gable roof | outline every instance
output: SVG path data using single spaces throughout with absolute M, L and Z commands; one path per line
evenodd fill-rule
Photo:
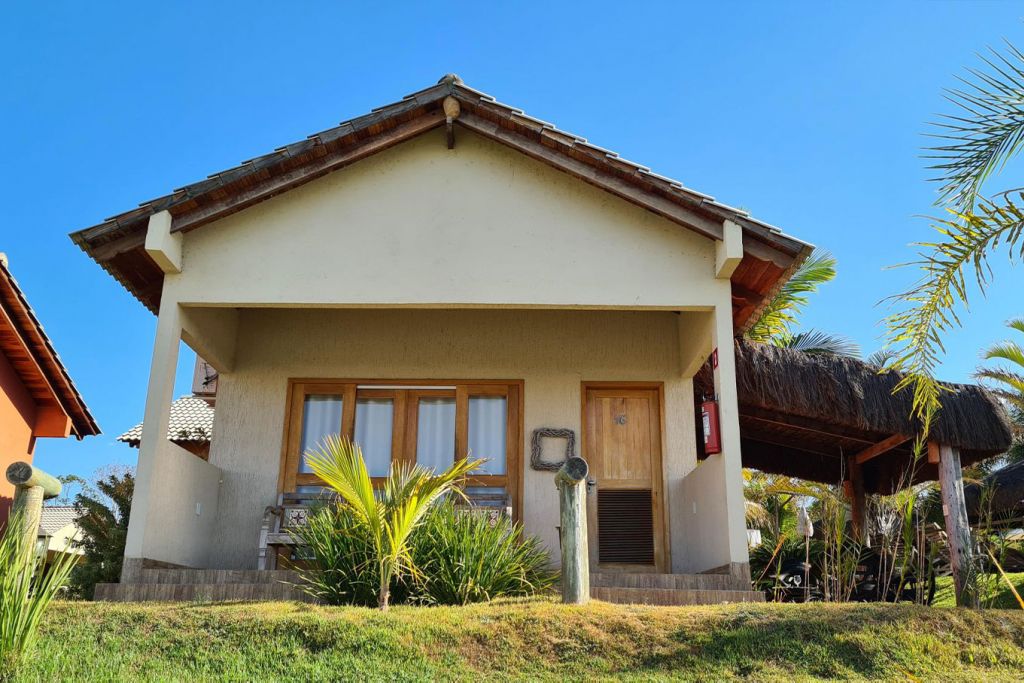
M 5 256 L 0 255 L 0 350 L 17 374 L 36 405 L 58 408 L 71 419 L 73 434 L 80 439 L 86 436 L 100 434 L 99 428 L 22 291 L 8 269 Z
M 203 398 L 192 396 L 184 396 L 174 401 L 170 407 L 168 432 L 167 436 L 168 440 L 178 442 L 211 442 L 214 423 L 214 408 Z M 128 444 L 133 447 L 138 447 L 141 441 L 143 424 L 139 423 L 131 429 L 119 436 L 117 440 Z
M 449 97 L 459 105 L 454 125 L 501 143 L 707 237 L 721 240 L 725 219 L 738 224 L 743 229 L 745 256 L 732 278 L 734 315 L 737 331 L 741 331 L 809 253 L 811 246 L 748 214 L 598 146 L 577 135 L 559 129 L 464 84 L 457 76 L 448 74 L 435 85 L 334 127 L 183 187 L 107 219 L 104 223 L 70 234 L 73 240 L 155 314 L 158 309 L 164 274 L 143 249 L 149 216 L 165 210 L 172 214 L 172 232 L 188 232 L 446 124 L 445 102 Z
M 76 523 L 78 515 L 75 506 L 50 506 L 44 505 L 41 510 L 41 514 L 39 524 L 39 536 L 52 536 L 68 526 Z

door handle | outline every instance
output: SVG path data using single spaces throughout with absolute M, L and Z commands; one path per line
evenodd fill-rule
M 596 488 L 597 483 L 594 478 L 589 478 L 586 483 L 586 487 L 588 495 L 593 494 Z

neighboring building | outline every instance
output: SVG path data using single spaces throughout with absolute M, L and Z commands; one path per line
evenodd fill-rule
M 46 554 L 46 564 L 51 564 L 61 554 L 72 554 L 83 558 L 84 550 L 77 544 L 83 539 L 83 533 L 76 523 L 77 513 L 74 506 L 57 506 L 43 505 L 38 532 L 37 552 Z
M 209 447 L 212 439 L 214 419 L 214 409 L 209 400 L 194 395 L 179 398 L 171 404 L 168 423 L 167 439 L 180 447 L 205 460 L 209 460 Z M 140 423 L 120 436 L 116 439 L 134 448 L 139 448 L 144 424 Z
M 0 526 L 6 522 L 15 491 L 2 474 L 10 464 L 17 461 L 32 462 L 37 438 L 65 438 L 72 435 L 79 439 L 100 433 L 98 427 L 27 300 L 9 270 L 6 257 L 0 253 Z
M 473 494 L 504 498 L 517 518 L 558 557 L 558 498 L 549 465 L 575 450 L 590 462 L 589 531 L 592 569 L 643 575 L 632 584 L 595 583 L 595 594 L 607 599 L 636 600 L 635 586 L 699 589 L 640 599 L 707 601 L 757 599 L 750 589 L 741 461 L 741 419 L 734 342 L 812 249 L 759 220 L 473 90 L 452 76 L 437 85 L 73 234 L 74 241 L 159 317 L 125 557 L 123 596 L 152 597 L 142 574 L 154 566 L 232 570 L 220 578 L 240 581 L 256 567 L 264 512 L 283 493 L 318 487 L 301 454 L 327 434 L 342 432 L 361 444 L 373 475 L 382 477 L 394 461 L 442 466 L 470 453 L 490 460 L 472 482 Z M 176 445 L 172 396 L 179 346 L 182 339 L 216 370 L 216 413 L 207 461 Z M 721 452 L 706 456 L 698 428 L 698 395 L 718 396 Z M 796 443 L 809 432 L 792 431 L 751 440 L 749 448 L 766 463 L 779 462 L 779 443 Z M 863 424 L 833 428 L 856 445 L 877 432 Z M 842 472 L 814 445 L 818 473 Z M 708 365 L 698 393 L 694 379 Z

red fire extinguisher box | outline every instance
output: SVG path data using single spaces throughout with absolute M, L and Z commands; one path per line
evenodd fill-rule
M 719 414 L 717 401 L 713 400 L 705 400 L 701 406 L 704 443 L 704 450 L 706 455 L 711 455 L 721 453 L 721 444 Z

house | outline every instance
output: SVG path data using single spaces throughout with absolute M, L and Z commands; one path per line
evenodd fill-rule
M 84 550 L 77 544 L 83 539 L 83 533 L 77 524 L 77 512 L 74 506 L 44 505 L 41 511 L 38 533 L 37 552 L 41 554 L 45 553 L 45 564 L 50 566 L 59 555 L 70 554 L 84 558 Z
M 750 589 L 744 506 L 735 340 L 755 319 L 812 247 L 747 214 L 478 92 L 452 75 L 438 84 L 73 234 L 74 241 L 158 317 L 122 584 L 100 592 L 113 599 L 190 595 L 185 589 L 159 593 L 146 588 L 161 576 L 184 584 L 240 582 L 239 596 L 267 596 L 256 570 L 264 511 L 284 493 L 317 490 L 319 482 L 304 463 L 303 452 L 328 434 L 341 432 L 360 442 L 373 476 L 383 476 L 394 461 L 442 466 L 468 454 L 488 461 L 470 483 L 471 494 L 502 498 L 516 517 L 558 557 L 558 499 L 551 470 L 571 452 L 585 456 L 590 466 L 588 520 L 595 594 L 605 599 L 686 602 L 759 599 Z M 173 442 L 171 393 L 181 341 L 216 370 L 216 411 L 207 460 Z M 721 448 L 705 453 L 695 398 L 717 400 Z M 771 448 L 763 437 L 751 449 Z
M 172 403 L 169 411 L 167 439 L 179 447 L 204 460 L 209 460 L 209 447 L 212 439 L 214 420 L 214 409 L 209 401 L 199 396 L 193 395 L 180 397 Z M 116 438 L 120 441 L 134 448 L 139 448 L 144 424 L 140 423 Z
M 0 468 L 6 470 L 9 465 L 17 461 L 32 462 L 37 438 L 65 438 L 72 435 L 79 439 L 100 433 L 99 429 L 47 335 L 9 269 L 7 257 L 0 253 Z M 0 477 L 0 527 L 6 523 L 13 500 L 14 490 L 5 477 Z

